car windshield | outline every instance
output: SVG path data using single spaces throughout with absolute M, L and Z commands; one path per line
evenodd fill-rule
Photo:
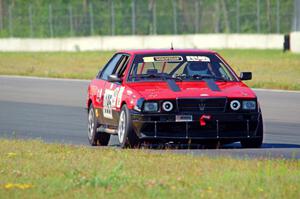
M 201 81 L 205 79 L 213 79 L 216 81 L 237 81 L 235 76 L 228 67 L 217 55 L 213 54 L 186 54 L 172 55 L 168 54 L 164 55 L 160 54 L 154 54 L 150 55 L 137 55 L 135 58 L 131 68 L 128 80 L 131 81 L 159 81 L 169 79 L 174 79 L 180 81 Z

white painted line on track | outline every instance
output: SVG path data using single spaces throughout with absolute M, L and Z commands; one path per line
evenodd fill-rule
M 285 92 L 286 93 L 299 93 L 300 95 L 300 91 L 294 90 L 286 90 L 274 89 L 270 89 L 256 88 L 251 88 L 252 90 L 257 91 L 272 92 L 276 92 L 281 93 Z
M 8 75 L 0 75 L 0 78 L 7 78 L 26 79 L 41 80 L 45 80 L 62 81 L 68 81 L 85 82 L 89 82 L 92 80 L 77 79 L 61 78 L 43 77 L 26 76 Z M 251 88 L 255 91 L 273 92 L 286 93 L 299 93 L 300 95 L 300 91 L 293 90 L 289 90 L 271 89 L 255 88 Z

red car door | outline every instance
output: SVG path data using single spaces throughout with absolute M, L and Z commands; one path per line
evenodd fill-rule
M 116 54 L 106 65 L 102 71 L 100 71 L 96 78 L 92 81 L 89 87 L 89 98 L 92 99 L 93 105 L 95 110 L 95 114 L 99 123 L 101 124 L 117 126 L 118 124 L 119 115 L 122 96 L 124 90 L 124 86 L 122 86 L 122 82 L 110 82 L 109 79 L 110 75 L 114 74 L 121 79 L 123 75 L 129 60 L 129 55 L 120 54 Z
M 125 88 L 126 87 L 122 86 L 122 82 L 112 82 L 106 81 L 104 90 L 103 91 L 103 121 L 107 124 L 115 126 L 119 125 L 118 124 L 119 116 L 122 97 Z M 129 60 L 129 56 L 127 55 L 122 55 L 121 59 L 115 67 L 115 68 L 111 73 L 110 75 L 113 74 L 122 79 L 125 70 Z
M 111 84 L 106 80 L 108 80 L 108 76 L 113 72 L 116 66 L 122 58 L 122 54 L 115 54 L 111 59 L 104 67 L 102 71 L 100 71 L 95 79 L 93 79 L 89 87 L 89 93 L 93 103 L 93 105 L 95 109 L 95 113 L 99 123 L 101 124 L 105 124 L 106 120 L 103 113 L 104 93 L 105 89 L 105 85 L 108 83 Z

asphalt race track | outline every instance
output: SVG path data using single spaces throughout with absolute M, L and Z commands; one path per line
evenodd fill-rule
M 84 110 L 88 81 L 80 80 L 47 79 L 39 78 L 15 77 L 0 76 L 0 137 L 26 139 L 34 139 L 39 138 L 47 142 L 52 142 L 87 145 L 87 116 L 85 108 Z M 225 146 L 221 149 L 196 149 L 190 150 L 186 149 L 176 150 L 170 150 L 173 152 L 198 155 L 224 155 L 254 157 L 274 157 L 295 158 L 300 159 L 300 92 L 288 92 L 264 90 L 255 90 L 260 101 L 263 112 L 265 129 L 265 136 L 263 148 L 259 149 L 241 149 L 238 143 L 231 145 Z M 111 139 L 110 145 L 117 146 L 116 136 Z M 154 152 L 161 152 L 165 150 L 154 150 Z

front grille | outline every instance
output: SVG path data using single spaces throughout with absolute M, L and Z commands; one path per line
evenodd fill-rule
M 226 103 L 226 98 L 200 98 L 196 99 L 192 98 L 193 99 L 179 99 L 177 100 L 179 113 L 180 112 L 205 112 L 203 113 L 212 112 L 223 112 L 225 111 Z

